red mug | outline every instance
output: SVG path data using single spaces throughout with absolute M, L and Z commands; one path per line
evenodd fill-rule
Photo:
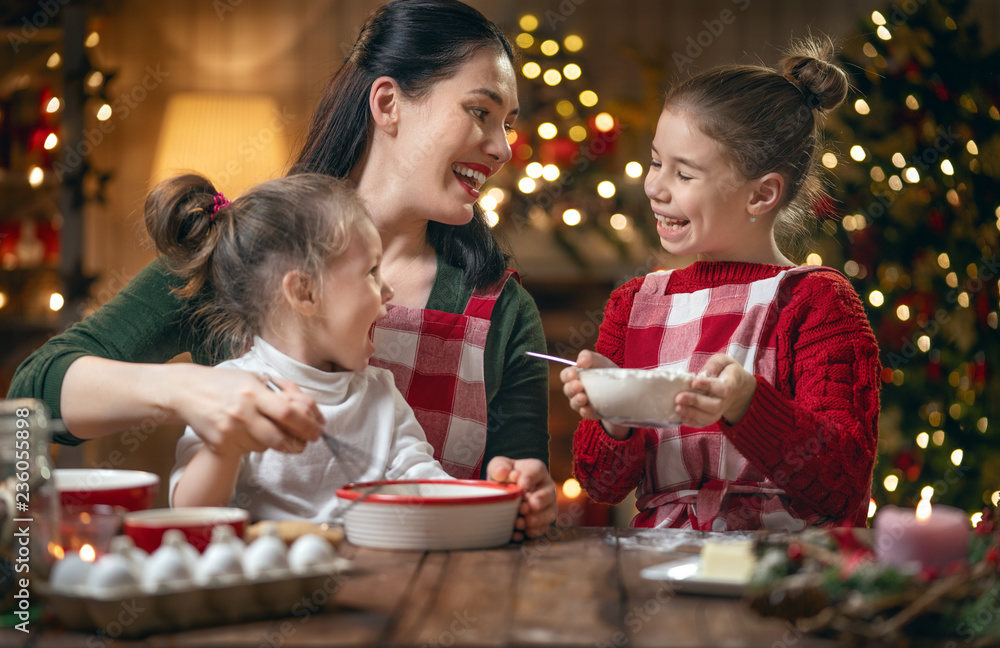
M 158 475 L 148 472 L 132 470 L 102 469 L 54 469 L 55 490 L 59 493 L 61 506 L 65 508 L 97 505 L 120 506 L 129 511 L 137 511 L 151 508 L 157 494 L 160 480 Z
M 127 513 L 123 523 L 123 534 L 132 538 L 135 545 L 148 552 L 154 551 L 160 546 L 164 533 L 172 528 L 182 531 L 188 542 L 201 553 L 210 542 L 213 529 L 218 526 L 227 525 L 232 527 L 237 537 L 242 538 L 249 522 L 249 512 L 244 509 L 232 507 L 183 507 L 171 509 L 156 509 Z

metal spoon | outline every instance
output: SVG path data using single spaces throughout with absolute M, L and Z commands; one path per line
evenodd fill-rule
M 366 470 L 372 459 L 367 452 L 344 442 L 337 438 L 328 434 L 324 431 L 322 438 L 334 456 L 343 463 L 350 463 L 345 461 L 348 455 L 353 454 L 357 463 L 363 467 L 362 471 Z M 371 495 L 379 491 L 385 485 L 381 483 L 365 490 L 360 497 L 340 505 L 332 512 L 331 517 L 342 519 L 347 510 L 364 501 Z M 274 382 L 268 374 L 263 373 L 258 376 L 270 390 L 281 393 L 281 387 Z M 383 468 L 377 481 L 381 482 L 385 477 L 386 468 Z M 354 480 L 349 483 L 354 484 Z
M 540 358 L 565 364 L 571 366 L 577 366 L 577 362 L 573 361 L 559 357 L 530 351 L 526 351 L 525 354 L 529 356 L 536 357 Z

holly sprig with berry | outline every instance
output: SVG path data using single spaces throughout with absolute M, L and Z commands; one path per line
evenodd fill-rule
M 912 571 L 881 563 L 875 559 L 870 530 L 843 528 L 828 530 L 813 529 L 793 536 L 773 536 L 762 539 L 758 566 L 746 594 L 749 605 L 761 615 L 783 618 L 795 624 L 800 631 L 859 643 L 893 641 L 903 637 L 956 637 L 965 640 L 962 646 L 983 646 L 1000 644 L 1000 510 L 990 507 L 984 513 L 971 536 L 968 559 L 941 573 L 930 570 Z

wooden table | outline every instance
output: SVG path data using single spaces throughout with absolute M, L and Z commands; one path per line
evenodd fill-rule
M 441 552 L 397 552 L 343 546 L 340 553 L 353 561 L 358 572 L 349 576 L 323 609 L 300 609 L 298 616 L 152 636 L 134 643 L 67 631 L 35 622 L 32 637 L 9 630 L 0 631 L 0 645 L 56 648 L 70 646 L 104 647 L 231 646 L 289 647 L 312 646 L 547 646 L 600 648 L 637 647 L 717 647 L 721 646 L 817 648 L 835 643 L 802 636 L 784 621 L 759 618 L 738 599 L 679 594 L 666 583 L 640 578 L 640 569 L 698 551 L 689 541 L 697 532 L 600 528 L 552 528 L 544 538 L 492 550 Z

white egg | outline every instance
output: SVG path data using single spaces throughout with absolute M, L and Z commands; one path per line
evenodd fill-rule
M 240 549 L 227 541 L 213 542 L 208 545 L 198 562 L 198 567 L 195 573 L 195 579 L 200 584 L 225 583 L 235 580 L 243 576 L 243 569 Z
M 287 571 L 288 567 L 287 551 L 285 544 L 281 539 L 273 535 L 262 535 L 249 545 L 243 553 L 242 562 L 244 572 L 247 577 L 253 579 L 274 572 Z
M 193 571 L 197 564 L 200 554 L 196 548 L 189 544 L 186 537 L 182 531 L 178 529 L 169 529 L 165 531 L 161 540 L 161 546 L 166 545 L 174 547 L 180 552 L 185 561 L 190 571 Z
M 224 524 L 213 528 L 210 545 L 218 543 L 224 543 L 232 546 L 240 556 L 246 548 L 246 544 L 241 538 L 237 536 L 234 527 Z
M 331 563 L 337 557 L 332 545 L 324 538 L 316 534 L 305 534 L 296 539 L 288 550 L 288 564 L 293 572 L 300 573 L 307 571 L 315 567 Z
M 112 553 L 100 557 L 89 572 L 86 585 L 91 594 L 98 596 L 105 596 L 112 593 L 116 596 L 125 596 L 138 589 L 139 583 L 128 557 Z
M 78 589 L 85 587 L 90 572 L 93 567 L 93 563 L 83 560 L 76 554 L 69 554 L 54 564 L 49 579 L 51 586 L 58 591 L 73 593 Z
M 173 589 L 184 587 L 191 583 L 191 569 L 188 564 L 188 560 L 179 548 L 173 544 L 162 544 L 149 557 L 145 564 L 141 579 L 142 588 L 149 592 L 156 592 L 166 588 Z
M 133 539 L 129 536 L 120 535 L 113 538 L 110 547 L 110 553 L 119 555 L 125 557 L 128 561 L 134 575 L 138 576 L 142 573 L 145 563 L 149 556 L 148 552 L 140 548 L 135 546 Z

